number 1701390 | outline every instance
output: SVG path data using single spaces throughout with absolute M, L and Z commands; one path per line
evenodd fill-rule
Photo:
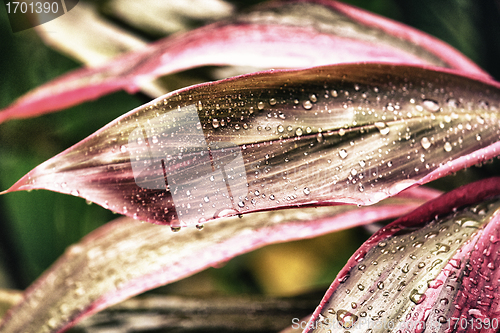
M 6 6 L 8 14 L 21 13 L 30 13 L 34 14 L 34 13 L 38 14 L 45 13 L 57 13 L 59 10 L 59 5 L 57 1 L 46 1 L 42 2 L 41 1 L 37 2 L 6 2 Z

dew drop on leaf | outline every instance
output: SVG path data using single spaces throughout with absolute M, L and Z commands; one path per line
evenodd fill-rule
M 385 124 L 387 123 L 381 122 L 375 122 L 375 124 L 374 124 L 382 135 L 386 135 L 389 134 L 390 130 L 390 128 Z
M 422 102 L 422 107 L 426 110 L 431 112 L 435 112 L 439 111 L 440 107 L 437 101 L 430 99 L 424 99 Z
M 309 100 L 307 100 L 303 102 L 303 105 L 304 109 L 309 110 L 311 109 L 313 105 L 311 101 Z
M 446 152 L 450 152 L 452 149 L 452 145 L 448 142 L 447 141 L 444 145 L 444 149 Z
M 418 304 L 422 303 L 425 299 L 426 296 L 424 294 L 420 294 L 417 289 L 413 289 L 410 294 L 410 299 L 413 303 Z
M 343 159 L 345 159 L 347 156 L 348 155 L 346 150 L 345 149 L 341 149 L 339 152 L 339 156 Z
M 423 137 L 421 140 L 421 144 L 423 148 L 427 150 L 429 147 L 430 149 L 431 143 L 427 137 Z
M 357 316 L 346 310 L 338 310 L 337 313 L 337 320 L 342 327 L 346 329 L 348 329 L 352 328 L 358 319 L 358 316 Z

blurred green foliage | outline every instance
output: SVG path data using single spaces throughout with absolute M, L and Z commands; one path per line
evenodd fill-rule
M 92 230 L 116 217 L 108 211 L 96 205 L 87 205 L 83 199 L 46 191 L 36 191 L 31 193 L 14 193 L 0 197 L 0 260 L 11 281 L 11 287 L 24 289 L 61 255 L 67 246 L 76 242 Z M 26 173 L 39 164 L 89 135 L 123 113 L 148 101 L 147 97 L 139 94 L 134 96 L 121 92 L 56 113 L 30 119 L 10 121 L 0 125 L 0 190 L 5 190 Z M 492 0 L 479 1 L 471 0 L 353 0 L 346 1 L 371 11 L 406 23 L 446 41 L 470 57 L 496 78 L 500 80 L 500 14 L 499 2 Z M 267 278 L 263 271 L 270 270 L 273 253 L 294 256 L 294 249 L 302 249 L 306 255 L 306 261 L 317 266 L 304 268 L 318 272 L 302 290 L 314 288 L 326 288 L 353 252 L 369 236 L 361 229 L 354 229 L 337 236 L 328 235 L 321 238 L 267 248 L 233 259 L 222 268 L 211 270 L 189 280 L 201 284 L 208 279 L 213 282 L 208 288 L 233 292 L 270 292 L 260 281 Z M 0 108 L 5 107 L 25 92 L 70 70 L 79 67 L 77 63 L 46 47 L 32 30 L 12 34 L 3 5 L 0 11 Z M 472 168 L 442 180 L 435 184 L 438 188 L 449 189 L 484 176 L 498 174 L 498 162 L 481 168 Z M 176 85 L 197 73 L 206 74 L 201 70 L 175 76 Z M 237 7 L 242 8 L 262 1 L 232 1 Z M 285 267 L 275 267 L 291 274 L 298 274 Z M 166 291 L 175 291 L 175 287 L 165 287 Z

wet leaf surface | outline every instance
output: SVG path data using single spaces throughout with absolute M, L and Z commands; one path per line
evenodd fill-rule
M 100 67 L 74 71 L 44 85 L 19 99 L 13 104 L 0 112 L 0 122 L 15 118 L 26 118 L 61 109 L 123 89 L 135 93 L 145 84 L 160 76 L 200 66 L 219 65 L 250 66 L 260 68 L 299 68 L 338 63 L 372 61 L 426 65 L 454 68 L 485 78 L 490 77 L 470 60 L 448 45 L 415 29 L 344 4 L 332 1 L 303 1 L 297 0 L 263 5 L 248 13 L 243 13 L 228 21 L 223 21 L 154 43 L 138 51 L 119 57 Z
M 498 309 L 500 298 L 498 294 L 499 280 L 498 259 L 500 251 L 498 238 L 500 225 L 499 215 L 500 209 L 500 178 L 493 178 L 470 184 L 442 196 L 420 207 L 415 211 L 383 228 L 369 239 L 351 258 L 346 266 L 339 274 L 311 319 L 309 332 L 343 332 L 347 329 L 351 332 L 380 332 L 404 330 L 411 332 L 497 332 L 500 316 Z
M 127 298 L 158 286 L 178 280 L 211 266 L 215 266 L 235 256 L 269 244 L 313 237 L 335 231 L 386 219 L 394 218 L 410 211 L 429 198 L 436 197 L 436 191 L 412 190 L 406 193 L 404 197 L 371 207 L 339 206 L 256 213 L 239 218 L 235 217 L 219 220 L 204 227 L 186 228 L 177 234 L 167 228 L 126 218 L 115 220 L 87 235 L 81 242 L 70 247 L 58 261 L 26 291 L 24 301 L 12 310 L 0 328 L 1 332 L 16 332 L 20 330 L 32 332 L 57 332 L 72 325 L 80 319 Z
M 450 73 L 413 67 L 374 64 L 328 66 L 304 70 L 264 72 L 191 87 L 167 95 L 128 113 L 64 152 L 40 165 L 11 187 L 8 191 L 44 189 L 80 196 L 112 210 L 137 219 L 176 227 L 198 224 L 221 217 L 263 210 L 309 205 L 354 204 L 371 204 L 398 193 L 409 186 L 434 179 L 498 155 L 499 123 L 497 117 L 500 97 L 498 85 L 473 80 Z

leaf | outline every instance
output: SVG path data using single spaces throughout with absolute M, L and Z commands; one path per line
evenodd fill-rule
M 385 227 L 371 237 L 351 258 L 332 284 L 309 322 L 307 332 L 322 332 L 329 329 L 333 332 L 344 332 L 346 328 L 351 332 L 374 332 L 406 330 L 413 332 L 496 332 L 498 328 L 500 295 L 497 290 L 500 286 L 498 263 L 499 259 L 500 245 L 500 178 L 490 178 L 461 187 L 423 205 L 414 211 Z
M 136 294 L 183 278 L 211 266 L 215 266 L 233 257 L 269 244 L 313 237 L 338 230 L 396 217 L 412 210 L 427 198 L 436 197 L 436 191 L 419 191 L 408 191 L 407 197 L 371 207 L 340 206 L 257 213 L 239 218 L 221 219 L 208 225 L 201 231 L 194 228 L 187 228 L 178 233 L 173 233 L 167 228 L 126 218 L 120 218 L 101 227 L 85 237 L 81 242 L 70 247 L 58 261 L 26 291 L 24 301 L 9 312 L 0 329 L 4 333 L 21 331 L 38 332 L 58 332 L 67 328 L 82 318 Z
M 44 189 L 80 196 L 111 210 L 137 219 L 177 227 L 202 223 L 216 218 L 257 211 L 300 206 L 340 204 L 371 204 L 398 193 L 405 188 L 437 178 L 498 155 L 499 125 L 497 115 L 499 96 L 498 84 L 488 84 L 449 73 L 413 67 L 375 64 L 329 66 L 303 70 L 264 72 L 191 87 L 166 95 L 124 115 L 84 140 L 35 168 L 4 193 L 21 190 Z
M 376 61 L 440 66 L 454 68 L 485 78 L 490 77 L 463 55 L 446 44 L 428 35 L 406 26 L 350 6 L 332 1 L 280 1 L 259 7 L 249 13 L 240 15 L 231 20 L 217 23 L 159 41 L 141 50 L 127 54 L 97 68 L 86 68 L 71 72 L 34 90 L 16 101 L 0 113 L 0 122 L 15 118 L 26 118 L 61 109 L 123 89 L 131 93 L 136 92 L 143 85 L 160 76 L 199 66 L 218 65 L 250 66 L 262 68 L 286 68 L 307 67 L 345 62 Z

